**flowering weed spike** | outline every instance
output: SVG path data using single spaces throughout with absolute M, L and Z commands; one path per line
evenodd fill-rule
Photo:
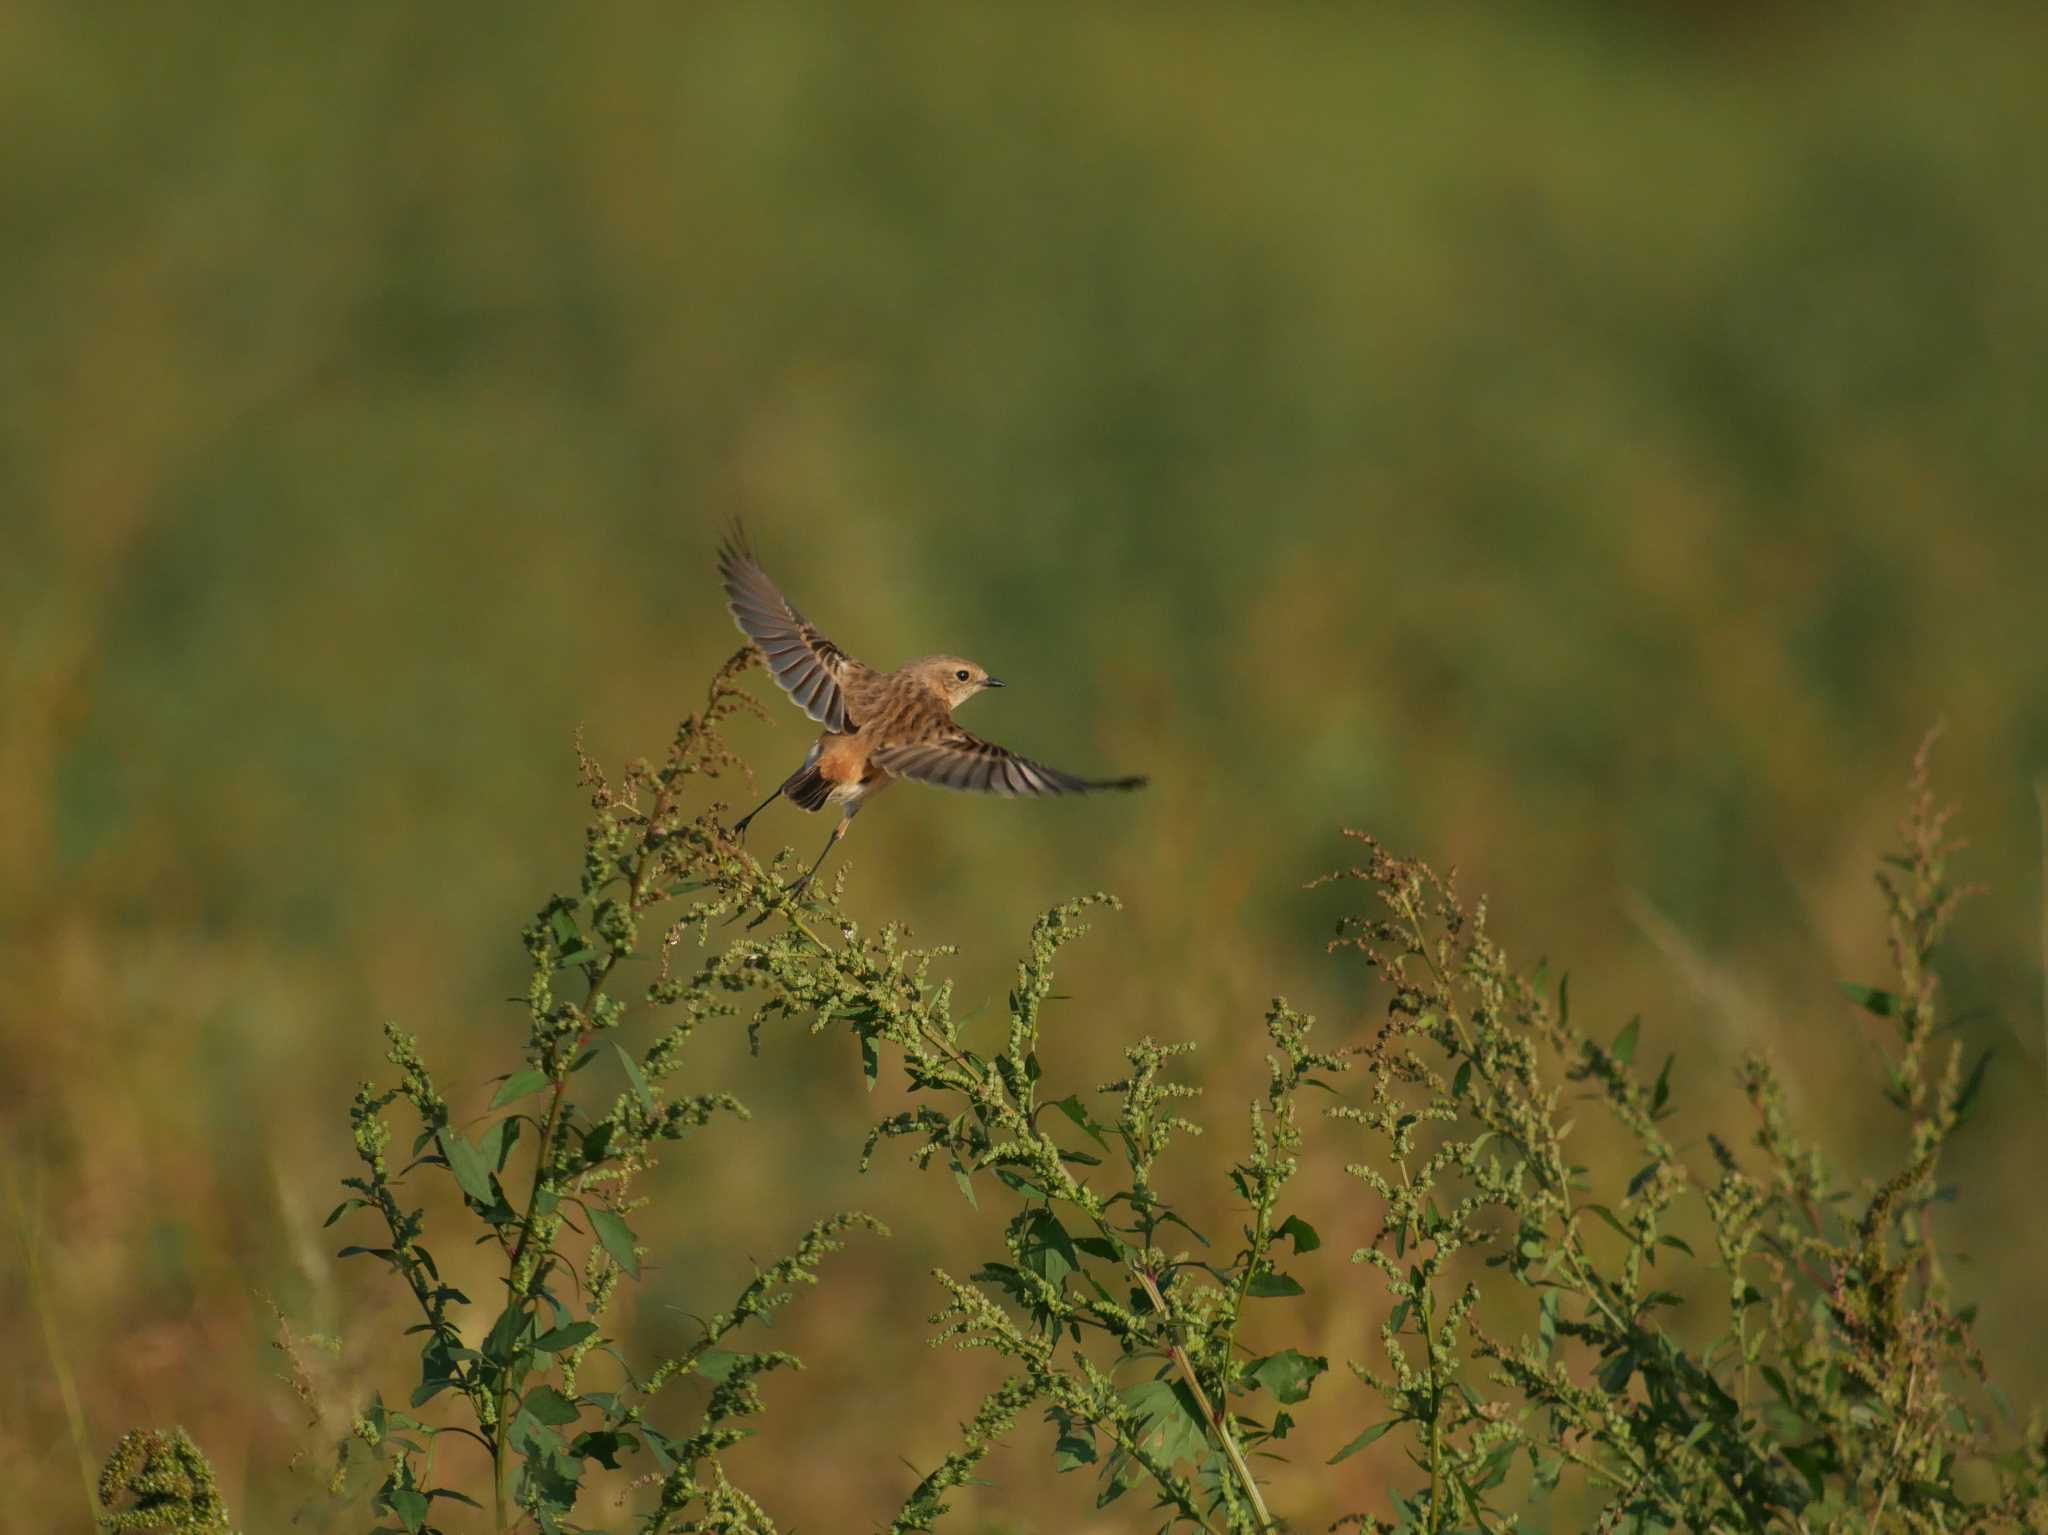
M 727 662 L 660 762 L 609 775 L 578 748 L 591 811 L 575 893 L 550 897 L 521 932 L 528 968 L 524 1036 L 480 1100 L 450 1103 L 413 1036 L 389 1027 L 390 1085 L 363 1084 L 348 1109 L 356 1166 L 333 1216 L 407 1293 L 419 1373 L 361 1408 L 336 1471 L 370 1465 L 368 1522 L 409 1533 L 469 1527 L 457 1475 L 484 1453 L 497 1532 L 582 1530 L 591 1468 L 632 1470 L 640 1535 L 771 1535 L 773 1517 L 726 1463 L 801 1365 L 791 1352 L 746 1347 L 852 1234 L 882 1229 L 857 1211 L 818 1220 L 669 1356 L 639 1364 L 611 1336 L 613 1303 L 661 1255 L 647 1211 L 679 1191 L 656 1177 L 661 1157 L 747 1117 L 732 1095 L 689 1077 L 696 1031 L 719 1024 L 850 1033 L 869 1088 L 888 1073 L 912 1099 L 874 1122 L 857 1154 L 864 1170 L 893 1148 L 1000 1223 L 976 1267 L 937 1269 L 931 1345 L 999 1358 L 1002 1372 L 935 1467 L 908 1480 L 891 1534 L 935 1528 L 971 1479 L 1038 1454 L 1159 1528 L 1250 1535 L 1285 1528 L 1264 1473 L 1281 1457 L 1336 1464 L 1367 1455 L 1386 1505 L 1339 1522 L 1373 1530 L 1506 1535 L 1532 1500 L 1572 1496 L 1587 1526 L 1605 1530 L 2048 1531 L 2048 1443 L 2036 1418 L 2015 1445 L 1996 1439 L 1984 1364 L 1942 1261 L 1936 1178 L 1984 1072 L 1940 1050 L 1935 950 L 1963 892 L 1947 871 L 1957 845 L 1916 758 L 1901 852 L 1880 879 L 1895 973 L 1884 986 L 1848 988 L 1883 1039 L 1902 1130 L 1890 1163 L 1842 1171 L 1794 1120 L 1775 1065 L 1753 1054 L 1723 1095 L 1742 1128 L 1673 1141 L 1674 1068 L 1652 1020 L 1595 1026 L 1571 1010 L 1568 985 L 1519 971 L 1450 880 L 1359 835 L 1362 860 L 1345 874 L 1371 897 L 1331 944 L 1369 964 L 1386 990 L 1385 1016 L 1362 1042 L 1326 1048 L 1313 1019 L 1277 998 L 1265 1013 L 1266 1073 L 1208 1116 L 1184 1069 L 1193 1043 L 1145 1034 L 1124 1046 L 1122 1075 L 1093 1089 L 1073 1081 L 1046 1023 L 1060 951 L 1115 901 L 1101 894 L 1057 905 L 1031 926 L 1003 1020 L 983 1031 L 955 1015 L 943 949 L 847 916 L 843 870 L 828 891 L 793 892 L 787 856 L 763 864 L 729 837 L 708 788 L 739 766 L 719 727 L 754 704 L 738 685 L 752 649 Z M 107 1528 L 219 1532 L 227 1521 L 206 1462 L 181 1434 L 138 1433 L 123 1441 L 101 1482 Z M 1307 1294 L 1384 1311 L 1375 1357 L 1343 1362 L 1368 1391 L 1344 1390 L 1284 1302 Z M 474 1298 L 447 1281 L 430 1244 L 482 1242 L 499 1279 Z M 1328 1209 L 1305 1202 L 1303 1166 L 1348 1157 L 1354 1195 Z M 1190 1218 L 1196 1178 L 1230 1195 L 1230 1223 L 1205 1232 Z M 1619 1171 L 1590 1145 L 1628 1150 Z M 1688 1295 L 1704 1314 L 1674 1327 Z

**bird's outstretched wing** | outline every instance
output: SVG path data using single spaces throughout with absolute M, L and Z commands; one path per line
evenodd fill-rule
M 844 732 L 856 727 L 847 714 L 843 685 L 857 664 L 806 620 L 775 587 L 755 559 L 742 530 L 735 526 L 719 550 L 719 567 L 730 610 L 740 630 L 759 648 L 775 680 L 810 718 L 832 732 Z
M 1083 778 L 1049 767 L 977 737 L 954 725 L 929 740 L 885 748 L 875 753 L 872 760 L 889 774 L 945 788 L 990 793 L 1005 797 L 1062 795 L 1109 789 L 1125 790 L 1143 787 L 1148 781 L 1143 775 L 1100 780 Z

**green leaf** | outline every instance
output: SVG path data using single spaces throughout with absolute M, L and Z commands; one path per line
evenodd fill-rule
M 1958 1125 L 1966 1121 L 1970 1115 L 1974 1102 L 1984 1082 L 1986 1070 L 1996 1051 L 1996 1045 L 1985 1049 L 1960 1089 L 1954 1103 L 1954 1111 Z
M 555 1353 L 567 1351 L 596 1333 L 598 1329 L 594 1323 L 585 1321 L 570 1324 L 550 1330 L 533 1340 L 532 1347 L 538 1352 Z
M 479 1138 L 477 1144 L 479 1153 L 488 1169 L 501 1170 L 518 1140 L 522 1121 L 518 1116 L 507 1116 L 492 1123 Z
M 515 1303 L 506 1306 L 479 1347 L 485 1360 L 502 1367 L 509 1363 L 521 1350 L 521 1340 L 527 1329 L 530 1319 L 522 1305 Z
M 360 1197 L 351 1196 L 338 1204 L 323 1223 L 323 1228 L 330 1227 L 338 1220 L 353 1210 L 366 1207 L 370 1202 Z
M 1875 1016 L 1887 1018 L 1899 1016 L 1900 1008 L 1899 999 L 1893 994 L 1882 989 L 1866 987 L 1845 981 L 1837 983 L 1842 991 L 1853 1001 Z
M 652 1115 L 655 1111 L 655 1104 L 650 1088 L 640 1067 L 631 1054 L 614 1041 L 614 1047 L 637 1102 L 644 1113 Z
M 1052 1197 L 1049 1192 L 1034 1182 L 1007 1168 L 995 1167 L 994 1174 L 999 1182 L 1030 1199 L 1039 1200 L 1047 1200 Z
M 629 1276 L 638 1279 L 640 1271 L 639 1259 L 635 1252 L 635 1236 L 624 1220 L 616 1212 L 594 1207 L 589 1213 L 594 1231 L 605 1250 Z
M 422 1530 L 429 1510 L 429 1498 L 415 1488 L 401 1488 L 390 1493 L 387 1500 L 391 1512 L 398 1517 L 406 1529 L 416 1535 Z
M 507 1076 L 492 1097 L 488 1108 L 494 1110 L 547 1086 L 551 1079 L 544 1073 L 534 1068 L 527 1068 Z
M 1156 1380 L 1139 1384 L 1120 1393 L 1121 1399 L 1140 1419 L 1139 1441 L 1146 1442 L 1162 1462 L 1200 1461 L 1208 1449 L 1207 1436 L 1199 1412 L 1180 1383 Z
M 1472 1073 L 1472 1062 L 1467 1060 L 1460 1063 L 1452 1085 L 1452 1098 L 1462 1099 L 1465 1095 Z
M 1019 1234 L 1019 1254 L 1022 1265 L 1056 1287 L 1067 1275 L 1080 1267 L 1079 1258 L 1071 1238 L 1050 1211 L 1039 1209 L 1025 1215 Z
M 486 1206 L 494 1205 L 498 1199 L 492 1184 L 491 1167 L 481 1153 L 452 1128 L 444 1126 L 439 1132 L 439 1143 L 452 1173 L 465 1195 Z
M 1247 1376 L 1269 1391 L 1283 1404 L 1295 1404 L 1307 1399 L 1316 1377 L 1328 1370 L 1327 1357 L 1306 1356 L 1291 1348 L 1256 1361 L 1247 1371 Z
M 1662 1116 L 1668 1102 L 1670 1093 L 1670 1075 L 1675 1059 L 1675 1053 L 1669 1054 L 1654 1084 L 1650 1112 L 1653 1120 Z
M 1297 1215 L 1290 1215 L 1278 1228 L 1278 1234 L 1291 1238 L 1295 1255 L 1316 1250 L 1321 1246 L 1321 1239 L 1314 1227 Z
M 1334 1465 L 1369 1446 L 1395 1426 L 1399 1420 L 1390 1419 L 1368 1428 L 1331 1456 L 1327 1464 Z
M 1617 1036 L 1610 1049 L 1609 1054 L 1624 1066 L 1631 1064 L 1636 1047 L 1639 1031 L 1640 1017 L 1632 1019 Z
M 728 1378 L 732 1371 L 746 1356 L 734 1351 L 712 1348 L 698 1355 L 694 1362 L 694 1368 L 697 1374 L 715 1382 L 722 1382 Z
M 558 1427 L 577 1421 L 580 1415 L 578 1407 L 553 1386 L 541 1385 L 526 1396 L 521 1404 L 522 1408 L 542 1424 Z
M 635 1449 L 639 1446 L 630 1433 L 612 1429 L 597 1429 L 580 1434 L 570 1445 L 570 1454 L 585 1459 L 594 1459 L 608 1469 L 619 1470 L 618 1451 Z
M 1061 1472 L 1070 1471 L 1086 1464 L 1093 1464 L 1098 1459 L 1093 1439 L 1067 1430 L 1056 1439 L 1054 1450 L 1055 1468 Z
M 1800 1445 L 1785 1446 L 1782 1451 L 1784 1458 L 1794 1466 L 1805 1480 L 1814 1498 L 1818 1500 L 1824 1496 L 1827 1477 L 1838 1469 L 1836 1456 L 1825 1440 L 1816 1439 Z
M 1635 1368 L 1635 1359 L 1632 1351 L 1625 1349 L 1601 1366 L 1595 1376 L 1603 1390 L 1612 1395 L 1620 1393 L 1626 1386 Z
M 1246 1294 L 1251 1297 L 1267 1298 L 1296 1296 L 1305 1293 L 1303 1287 L 1288 1275 L 1275 1271 L 1260 1274 L 1254 1277 L 1247 1287 Z
M 1104 1128 L 1089 1114 L 1077 1095 L 1070 1095 L 1054 1102 L 1051 1106 L 1057 1108 L 1104 1150 L 1109 1150 L 1101 1132 Z
M 1589 1213 L 1599 1218 L 1632 1244 L 1636 1241 L 1635 1233 L 1608 1208 L 1597 1204 L 1587 1204 L 1580 1207 L 1581 1213 Z

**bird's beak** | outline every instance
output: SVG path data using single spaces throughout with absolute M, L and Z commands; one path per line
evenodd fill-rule
M 1002 679 L 992 676 L 984 677 L 983 686 L 990 688 L 1000 688 L 1007 685 Z

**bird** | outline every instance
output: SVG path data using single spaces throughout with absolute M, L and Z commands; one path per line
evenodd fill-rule
M 740 841 L 754 818 L 783 796 L 809 813 L 836 805 L 840 816 L 818 859 L 789 888 L 793 895 L 808 886 L 865 804 L 897 779 L 1006 797 L 1039 797 L 1142 788 L 1150 781 L 1143 775 L 1091 779 L 1064 772 L 975 735 L 954 722 L 953 712 L 971 698 L 1007 684 L 975 662 L 949 654 L 929 655 L 884 673 L 857 660 L 820 632 L 783 595 L 757 561 L 744 529 L 735 523 L 719 546 L 718 566 L 729 609 L 739 629 L 760 653 L 776 683 L 822 731 L 797 769 L 731 829 Z

